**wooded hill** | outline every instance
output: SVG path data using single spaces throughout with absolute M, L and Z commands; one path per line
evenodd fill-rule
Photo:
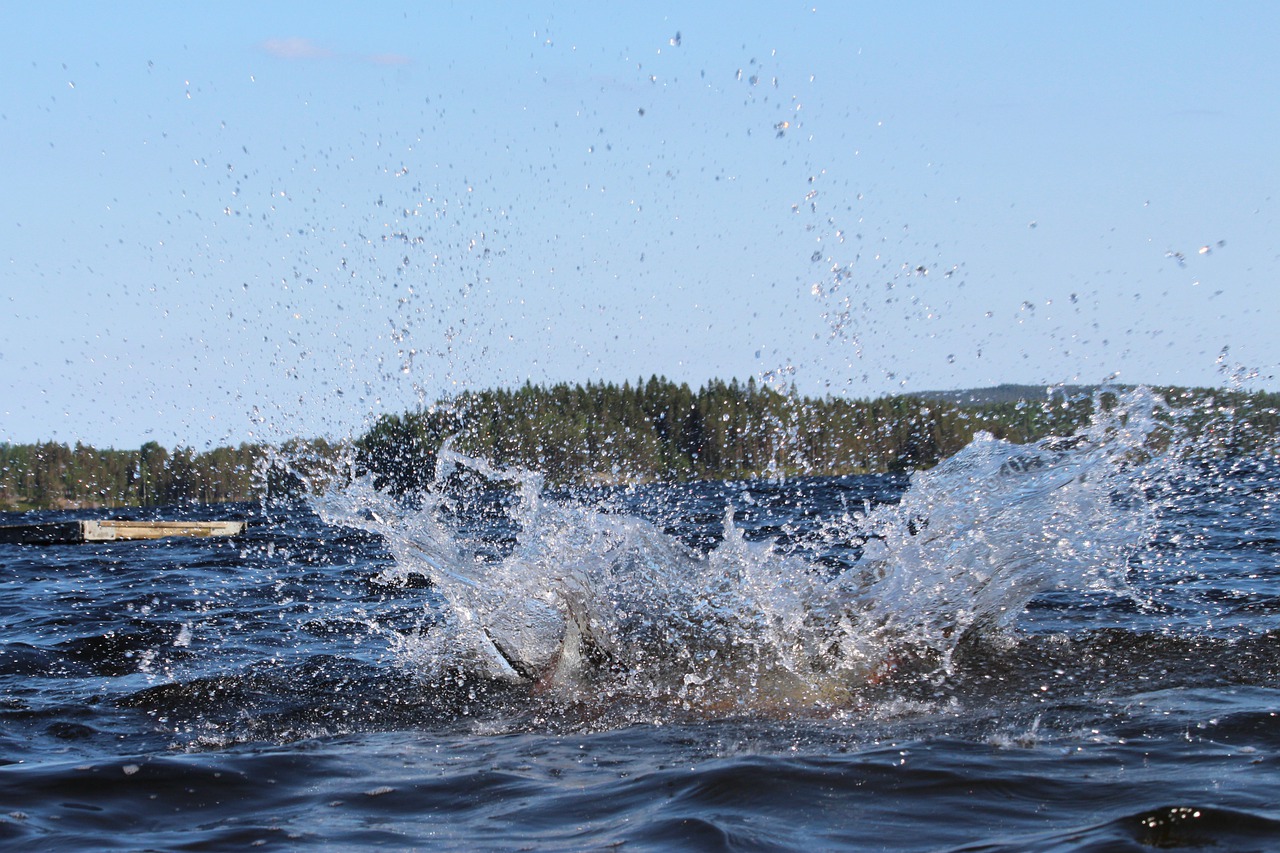
M 423 488 L 433 477 L 436 450 L 447 437 L 458 451 L 501 465 L 542 471 L 553 484 L 698 479 L 743 479 L 762 476 L 860 474 L 928 467 L 963 448 L 979 429 L 1017 443 L 1075 432 L 1093 416 L 1093 393 L 1027 394 L 960 392 L 951 400 L 908 394 L 867 400 L 801 398 L 760 384 L 713 381 L 697 391 L 657 377 L 638 383 L 537 386 L 467 393 L 427 411 L 384 416 L 355 443 L 358 470 L 375 473 L 375 484 L 399 492 Z M 1280 394 L 1173 388 L 1160 391 L 1191 432 L 1214 431 L 1210 452 L 1250 452 L 1280 435 Z
M 1007 386 L 979 391 L 894 396 L 868 400 L 806 398 L 755 383 L 713 381 L 697 390 L 657 377 L 635 383 L 537 386 L 464 393 L 424 411 L 385 415 L 368 432 L 346 445 L 300 440 L 278 449 L 245 444 L 198 453 L 188 447 L 170 451 L 151 441 L 136 450 L 104 450 L 49 442 L 31 445 L 0 444 L 0 509 L 207 503 L 248 500 L 300 488 L 298 467 L 321 468 L 344 457 L 354 458 L 356 473 L 372 472 L 378 485 L 400 493 L 424 487 L 433 476 L 437 450 L 447 437 L 460 452 L 485 458 L 496 464 L 541 471 L 554 484 L 869 473 L 927 467 L 963 448 L 979 429 L 1018 443 L 1075 431 L 1091 417 L 1095 399 L 1088 389 L 1057 390 L 1049 397 L 1043 389 Z M 1214 436 L 1210 448 L 1222 453 L 1249 452 L 1273 444 L 1280 433 L 1280 394 L 1231 392 L 1215 389 L 1161 389 L 1191 429 Z M 278 465 L 277 459 L 301 459 L 295 466 Z

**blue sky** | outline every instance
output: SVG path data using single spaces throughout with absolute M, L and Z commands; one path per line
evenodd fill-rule
M 148 3 L 126 12 L 88 3 L 4 8 L 0 140 L 9 165 L 0 205 L 4 241 L 0 267 L 0 362 L 9 390 L 0 404 L 0 440 L 208 446 L 298 435 L 349 436 L 379 413 L 415 407 L 467 388 L 664 376 L 698 385 L 711 377 L 783 377 L 806 393 L 856 396 L 1009 383 L 1137 382 L 1278 388 L 1276 221 L 1280 11 L 1273 4 L 754 3 L 660 4 L 381 4 L 372 12 L 334 4 L 223 4 L 195 10 Z

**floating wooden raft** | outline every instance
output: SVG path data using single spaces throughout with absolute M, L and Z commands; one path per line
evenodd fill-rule
M 113 520 L 80 520 L 23 525 L 0 525 L 0 543 L 53 544 L 132 540 L 145 540 L 169 537 L 225 537 L 239 535 L 246 525 L 239 521 L 135 521 Z

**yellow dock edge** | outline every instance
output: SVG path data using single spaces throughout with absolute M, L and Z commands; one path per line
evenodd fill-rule
M 236 536 L 244 531 L 246 524 L 241 521 L 136 521 L 114 520 L 81 520 L 24 525 L 0 525 L 0 543 L 35 544 L 55 544 L 157 539 L 171 537 L 199 538 Z
M 183 537 L 204 537 L 233 536 L 243 532 L 244 522 L 227 521 L 191 522 L 169 521 L 132 521 L 102 520 L 102 521 L 81 521 L 83 541 L 104 541 L 165 538 L 174 536 Z

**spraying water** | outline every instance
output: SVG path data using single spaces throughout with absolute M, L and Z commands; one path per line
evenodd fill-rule
M 391 499 L 363 480 L 327 494 L 320 507 L 327 521 L 363 527 L 384 536 L 396 560 L 385 581 L 426 574 L 443 600 L 435 627 L 400 643 L 403 658 L 429 678 L 447 675 L 513 683 L 553 702 L 647 703 L 705 715 L 838 711 L 854 704 L 859 690 L 899 676 L 908 659 L 945 675 L 958 644 L 1010 626 L 1034 595 L 1051 588 L 1124 590 L 1129 560 L 1151 540 L 1156 521 L 1148 487 L 1170 473 L 1174 451 L 1157 449 L 1160 403 L 1141 388 L 1120 396 L 1113 406 L 1096 405 L 1094 421 L 1081 433 L 1018 446 L 980 432 L 965 449 L 933 469 L 915 473 L 901 502 L 848 513 L 821 533 L 825 546 L 861 550 L 861 559 L 839 573 L 769 541 L 748 541 L 727 508 L 721 544 L 704 554 L 644 520 L 579 501 L 548 499 L 538 474 L 496 467 L 442 447 L 433 484 L 417 505 Z M 500 550 L 466 524 L 455 481 L 462 476 L 500 496 L 510 541 Z

